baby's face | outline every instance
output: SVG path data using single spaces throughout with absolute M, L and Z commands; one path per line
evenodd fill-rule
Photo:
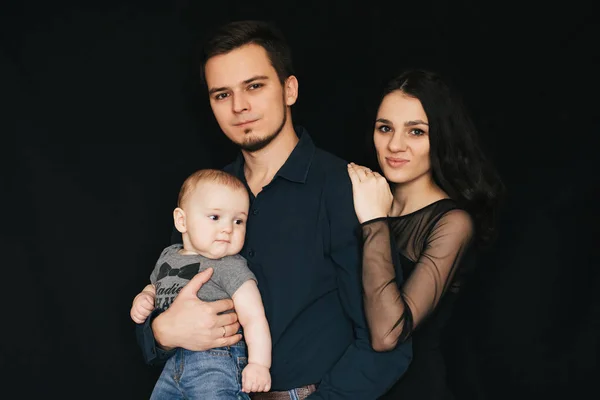
M 225 185 L 213 182 L 203 182 L 198 184 L 186 201 L 184 210 L 186 214 L 187 230 L 193 250 L 206 257 L 213 259 L 221 258 L 228 255 L 234 255 L 240 252 L 244 244 L 249 205 L 249 197 L 246 189 L 235 189 Z

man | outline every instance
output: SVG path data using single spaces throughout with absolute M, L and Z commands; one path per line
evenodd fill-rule
M 222 26 L 206 44 L 203 63 L 203 71 L 213 113 L 221 129 L 229 139 L 240 147 L 242 154 L 224 170 L 237 176 L 246 184 L 252 198 L 245 245 L 241 253 L 256 276 L 270 326 L 273 348 L 271 393 L 254 393 L 254 399 L 294 399 L 298 398 L 367 400 L 379 397 L 404 373 L 412 356 L 410 341 L 391 351 L 378 353 L 372 349 L 362 306 L 361 265 L 361 245 L 346 161 L 315 147 L 306 129 L 292 124 L 291 107 L 298 97 L 298 80 L 293 74 L 290 52 L 284 39 L 277 29 L 263 22 L 241 21 Z M 240 339 L 235 313 L 219 314 L 233 306 L 226 300 L 206 304 L 195 297 L 198 287 L 210 277 L 199 273 L 180 293 L 167 311 L 153 313 L 138 334 L 147 362 L 156 363 L 168 358 L 173 348 L 180 347 L 192 350 L 205 350 L 234 343 Z

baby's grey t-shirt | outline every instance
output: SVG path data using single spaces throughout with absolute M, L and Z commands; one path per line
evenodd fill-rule
M 151 283 L 155 285 L 156 291 L 155 307 L 164 310 L 168 308 L 178 293 L 189 281 L 197 273 L 212 267 L 213 273 L 210 280 L 202 285 L 197 294 L 202 301 L 214 301 L 231 297 L 243 283 L 250 279 L 256 280 L 255 275 L 249 270 L 246 260 L 240 255 L 227 256 L 220 259 L 210 259 L 200 255 L 183 255 L 179 253 L 183 244 L 175 244 L 165 248 L 161 254 L 150 276 Z

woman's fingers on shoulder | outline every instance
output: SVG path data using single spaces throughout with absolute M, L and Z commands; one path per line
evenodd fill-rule
M 349 163 L 348 166 L 348 173 L 352 183 L 354 184 L 358 184 L 360 181 L 359 177 L 358 176 L 357 171 L 354 165 L 355 164 Z

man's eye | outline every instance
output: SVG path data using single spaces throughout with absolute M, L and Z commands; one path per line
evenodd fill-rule
M 253 83 L 255 84 L 251 84 L 248 88 L 248 89 L 253 90 L 257 89 L 263 86 L 263 84 L 259 83 Z
M 228 95 L 227 93 L 220 93 L 215 96 L 216 101 L 217 100 L 221 100 L 224 99 L 229 96 Z

